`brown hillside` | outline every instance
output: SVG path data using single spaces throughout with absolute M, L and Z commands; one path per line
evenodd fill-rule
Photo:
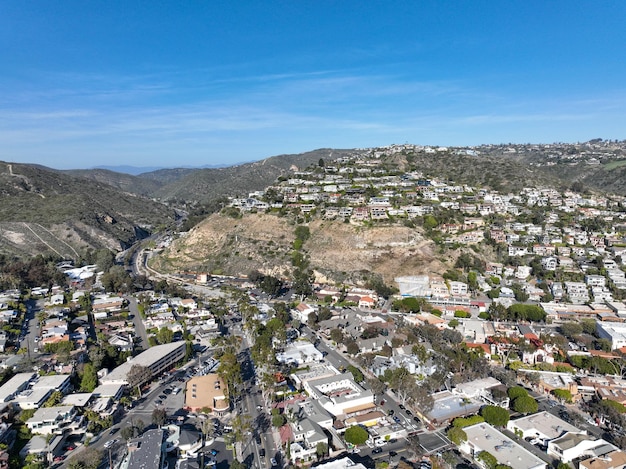
M 295 226 L 289 219 L 267 214 L 247 214 L 238 220 L 219 214 L 214 214 L 188 233 L 177 240 L 159 256 L 154 258 L 153 266 L 159 270 L 173 272 L 196 270 L 233 275 L 245 275 L 254 270 L 288 278 L 291 270 L 291 254 Z M 445 265 L 434 256 L 435 245 L 429 240 L 425 240 L 419 230 L 398 226 L 382 226 L 378 227 L 358 226 L 337 221 L 315 220 L 309 224 L 311 236 L 304 246 L 319 281 L 358 281 L 366 272 L 380 273 L 387 284 L 392 284 L 394 276 L 427 273 L 441 273 L 446 270 Z

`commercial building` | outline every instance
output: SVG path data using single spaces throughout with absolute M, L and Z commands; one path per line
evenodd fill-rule
M 364 412 L 375 408 L 374 400 L 374 396 L 371 390 L 366 390 L 357 384 L 354 380 L 351 373 L 344 373 L 333 376 L 309 380 L 302 384 L 305 390 L 311 398 L 319 400 L 320 404 L 329 412 L 333 415 L 345 417 L 358 412 Z
M 133 365 L 138 365 L 149 369 L 152 375 L 145 380 L 146 382 L 163 372 L 169 369 L 185 357 L 186 349 L 186 342 L 180 341 L 152 347 L 114 369 L 99 380 L 102 385 L 113 384 L 128 384 L 128 380 L 127 375 Z
M 514 469 L 546 469 L 546 463 L 535 455 L 519 445 L 487 423 L 481 423 L 464 428 L 468 439 L 458 448 L 473 458 L 476 458 L 481 452 L 486 451 L 496 458 L 498 464 L 506 465 Z
M 208 375 L 191 378 L 187 383 L 185 398 L 185 407 L 191 411 L 195 412 L 205 408 L 211 409 L 212 412 L 223 413 L 229 411 L 229 404 L 227 399 L 228 393 L 227 383 L 217 374 L 208 374 Z
M 618 349 L 626 346 L 626 324 L 622 323 L 596 321 L 596 330 L 599 337 L 607 339 L 611 342 L 612 349 Z

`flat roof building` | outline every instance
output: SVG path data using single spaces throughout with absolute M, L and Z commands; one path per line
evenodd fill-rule
M 129 441 L 128 446 L 128 462 L 127 469 L 157 469 L 161 467 L 162 459 L 164 455 L 164 430 L 160 429 L 154 429 L 146 431 L 141 437 Z
M 184 358 L 186 351 L 186 343 L 183 341 L 179 341 L 152 347 L 126 362 L 122 364 L 100 379 L 101 384 L 128 384 L 128 380 L 127 375 L 133 365 L 139 365 L 150 369 L 151 373 L 151 378 L 160 374 L 170 368 L 176 363 Z
M 10 378 L 5 384 L 0 387 L 0 402 L 6 402 L 12 399 L 20 392 L 27 388 L 31 380 L 36 377 L 36 373 L 30 372 L 24 373 L 19 373 Z
M 204 408 L 208 408 L 215 412 L 219 413 L 228 411 L 229 407 L 229 403 L 227 399 L 228 391 L 226 382 L 217 374 L 208 374 L 208 375 L 191 378 L 187 383 L 185 398 L 185 407 L 194 412 Z
M 538 413 L 512 420 L 507 423 L 507 429 L 517 434 L 521 434 L 522 438 L 537 438 L 544 444 L 559 437 L 568 432 L 580 433 L 581 430 L 556 416 L 548 412 L 544 411 Z
M 467 441 L 460 446 L 459 449 L 475 459 L 482 451 L 486 451 L 495 457 L 498 463 L 506 465 L 514 469 L 546 469 L 546 463 L 535 455 L 519 445 L 487 423 L 481 423 L 463 428 L 467 436 Z
M 439 426 L 444 425 L 452 421 L 454 418 L 467 416 L 478 412 L 484 403 L 475 399 L 464 397 L 446 390 L 444 391 L 433 393 L 433 406 L 431 410 L 427 412 L 425 416 L 432 425 Z

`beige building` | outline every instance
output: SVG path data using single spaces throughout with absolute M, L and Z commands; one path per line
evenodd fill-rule
M 185 399 L 185 405 L 190 411 L 197 412 L 204 408 L 209 408 L 212 412 L 221 413 L 228 411 L 229 407 L 227 386 L 224 380 L 217 374 L 208 374 L 208 375 L 191 378 L 187 383 Z

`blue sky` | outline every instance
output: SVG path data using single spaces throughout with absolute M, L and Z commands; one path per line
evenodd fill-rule
M 0 160 L 43 164 L 54 168 L 84 168 L 98 165 L 187 166 L 240 163 L 284 153 L 297 153 L 323 147 L 348 148 L 404 143 L 439 145 L 477 145 L 482 143 L 573 142 L 595 138 L 624 139 L 626 126 L 626 29 L 626 1 L 535 1 L 429 0 L 203 1 L 78 1 L 44 2 L 5 0 L 0 5 Z

